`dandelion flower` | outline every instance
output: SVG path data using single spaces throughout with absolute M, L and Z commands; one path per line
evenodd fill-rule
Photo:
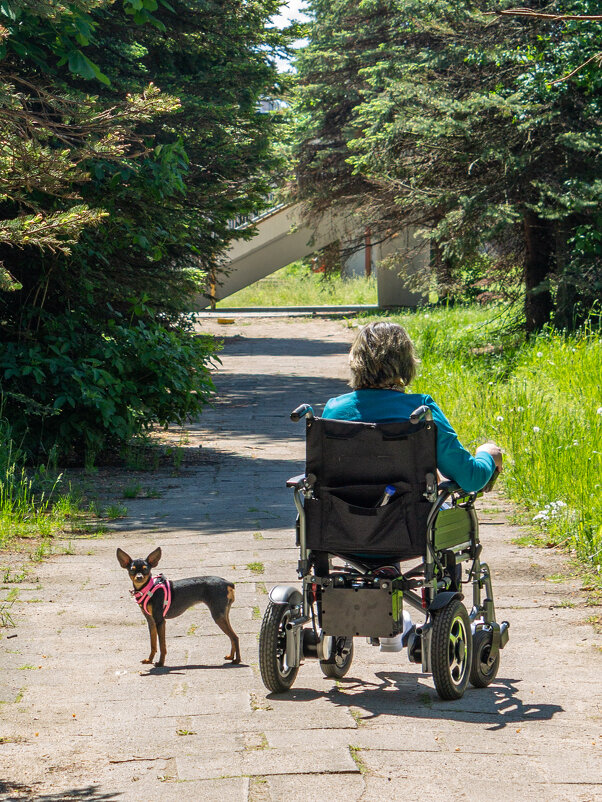
M 501 422 L 503 422 L 504 419 L 503 416 L 499 415 L 496 417 L 496 421 Z
M 540 427 L 536 426 L 533 427 L 533 432 L 535 433 L 539 433 L 540 431 Z

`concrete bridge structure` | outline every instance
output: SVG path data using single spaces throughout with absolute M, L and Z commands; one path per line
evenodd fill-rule
M 408 227 L 384 242 L 371 244 L 359 220 L 353 216 L 327 212 L 316 225 L 310 227 L 303 218 L 301 204 L 276 206 L 259 218 L 240 221 L 236 227 L 255 226 L 257 233 L 252 239 L 234 241 L 225 257 L 224 270 L 211 282 L 210 293 L 216 301 L 220 301 L 291 263 L 308 256 L 336 241 L 353 254 L 346 261 L 348 271 L 364 274 L 364 265 L 376 274 L 377 281 L 378 303 L 380 307 L 417 306 L 424 300 L 423 296 L 408 289 L 402 277 L 427 268 L 429 259 L 429 245 L 415 236 L 415 229 Z M 393 255 L 397 256 L 394 269 L 385 267 L 382 261 Z M 208 298 L 199 297 L 198 310 L 212 306 Z

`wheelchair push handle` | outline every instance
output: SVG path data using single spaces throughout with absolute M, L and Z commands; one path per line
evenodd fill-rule
M 290 413 L 290 417 L 293 422 L 298 422 L 301 418 L 306 417 L 310 419 L 314 418 L 313 408 L 308 404 L 302 404 L 299 406 Z
M 423 420 L 429 421 L 433 421 L 432 411 L 428 405 L 422 405 L 414 410 L 411 414 L 409 419 L 412 424 L 416 424 Z

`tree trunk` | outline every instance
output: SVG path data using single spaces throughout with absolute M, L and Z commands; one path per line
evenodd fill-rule
M 452 299 L 451 292 L 453 281 L 452 268 L 449 260 L 445 259 L 438 243 L 433 241 L 431 245 L 431 258 L 436 280 L 436 291 L 438 296 L 439 302 L 449 301 Z
M 551 223 L 538 217 L 536 213 L 529 210 L 524 213 L 524 223 L 526 251 L 524 265 L 525 299 L 524 305 L 526 324 L 526 331 L 530 333 L 540 330 L 550 319 L 553 308 L 552 298 L 549 288 L 548 280 L 554 264 L 554 235 Z

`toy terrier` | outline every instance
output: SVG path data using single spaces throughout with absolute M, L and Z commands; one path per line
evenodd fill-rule
M 200 602 L 207 604 L 214 621 L 231 640 L 231 652 L 224 658 L 235 663 L 240 663 L 239 640 L 229 621 L 229 612 L 235 597 L 234 583 L 216 576 L 201 576 L 172 581 L 166 579 L 162 574 L 155 577 L 151 576 L 151 570 L 159 563 L 162 552 L 159 546 L 148 555 L 146 559 L 133 559 L 121 549 L 117 547 L 117 558 L 121 567 L 128 571 L 134 588 L 131 592 L 148 622 L 151 652 L 148 658 L 140 662 L 147 664 L 153 662 L 157 649 L 157 634 L 159 639 L 160 657 L 155 666 L 163 666 L 166 658 L 165 619 L 177 617 L 190 607 Z

